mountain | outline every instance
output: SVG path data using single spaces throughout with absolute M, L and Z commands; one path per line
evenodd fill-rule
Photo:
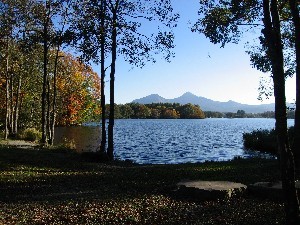
M 253 105 L 244 104 L 232 101 L 224 102 L 216 101 L 195 95 L 189 92 L 187 92 L 181 96 L 173 99 L 166 99 L 156 94 L 154 94 L 138 99 L 134 100 L 133 102 L 142 104 L 161 103 L 176 103 L 185 104 L 190 103 L 195 104 L 200 106 L 203 111 L 208 111 L 229 112 L 237 112 L 237 110 L 243 110 L 247 113 L 260 113 L 268 111 L 275 111 L 275 104 L 273 103 L 269 104 Z
M 138 99 L 137 99 L 131 102 L 142 104 L 160 103 L 168 103 L 168 100 L 162 97 L 157 94 L 152 94 L 150 95 L 149 95 L 145 97 Z

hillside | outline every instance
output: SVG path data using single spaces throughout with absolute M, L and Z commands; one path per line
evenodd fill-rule
M 162 97 L 157 94 L 152 94 L 148 96 L 138 99 L 131 101 L 133 102 L 142 104 L 161 103 L 176 103 L 185 104 L 190 103 L 195 104 L 200 106 L 203 111 L 208 111 L 229 112 L 237 112 L 237 110 L 243 110 L 247 113 L 260 113 L 268 111 L 274 111 L 275 107 L 274 103 L 270 104 L 252 105 L 244 104 L 232 101 L 231 100 L 226 102 L 215 101 L 207 98 L 195 95 L 189 92 L 187 92 L 181 96 L 173 99 L 167 99 Z

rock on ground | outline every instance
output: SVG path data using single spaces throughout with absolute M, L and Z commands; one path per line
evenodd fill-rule
M 177 186 L 176 194 L 178 197 L 187 198 L 193 200 L 200 201 L 220 199 L 229 198 L 237 196 L 241 196 L 246 191 L 247 187 L 247 186 L 240 183 L 236 183 L 227 181 L 202 181 L 199 180 L 195 181 L 183 181 L 178 183 Z
M 276 181 L 278 182 L 258 182 L 253 184 L 248 187 L 250 194 L 260 197 L 273 199 L 278 200 L 282 200 L 283 195 L 282 186 L 282 182 L 280 181 Z M 300 181 L 296 181 L 296 188 L 299 196 L 300 192 Z
M 25 148 L 25 149 L 37 147 L 38 145 L 37 143 L 21 140 L 13 140 L 9 139 L 7 140 L 0 140 L 0 145 L 8 146 L 12 147 L 21 148 Z

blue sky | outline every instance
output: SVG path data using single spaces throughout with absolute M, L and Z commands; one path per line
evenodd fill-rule
M 135 68 L 123 62 L 120 57 L 117 63 L 115 85 L 115 102 L 124 104 L 136 99 L 152 94 L 158 94 L 165 98 L 172 98 L 177 97 L 186 92 L 191 92 L 196 95 L 212 99 L 218 101 L 226 101 L 231 100 L 247 104 L 258 104 L 274 102 L 274 98 L 269 99 L 262 102 L 257 100 L 259 82 L 259 78 L 263 76 L 268 78 L 268 75 L 262 73 L 251 67 L 249 57 L 245 52 L 244 44 L 229 44 L 224 48 L 220 48 L 220 45 L 213 45 L 202 35 L 190 31 L 189 21 L 193 22 L 197 21 L 198 0 L 173 0 L 175 11 L 179 12 L 181 17 L 177 29 L 175 29 L 175 56 L 170 64 L 162 59 L 153 64 L 147 64 L 143 69 Z M 295 97 L 295 78 L 287 80 L 287 100 L 291 102 Z M 106 85 L 108 95 L 109 82 Z M 252 40 L 249 36 L 244 39 Z

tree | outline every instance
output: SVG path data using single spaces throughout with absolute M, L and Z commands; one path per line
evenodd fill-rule
M 224 113 L 218 112 L 209 111 L 205 111 L 204 113 L 206 118 L 221 118 L 225 116 Z
M 150 117 L 151 115 L 151 111 L 146 105 L 142 104 L 138 104 L 133 108 L 134 112 L 134 118 L 145 119 Z
M 174 109 L 165 109 L 162 113 L 162 118 L 167 119 L 176 119 L 180 118 L 180 116 L 179 112 L 178 112 Z
M 17 18 L 17 14 L 15 13 L 16 7 L 16 1 L 8 1 L 7 3 L 1 2 L 1 37 L 1 41 L 5 47 L 2 51 L 5 50 L 5 71 L 1 71 L 4 75 L 5 79 L 5 132 L 5 139 L 7 139 L 12 130 L 12 75 L 10 69 L 11 68 L 10 61 L 10 52 L 12 43 L 14 39 L 13 35 L 16 29 L 17 23 L 16 24 Z
M 124 104 L 126 105 L 121 105 L 119 106 L 120 112 L 120 113 L 122 116 L 122 118 L 127 119 L 131 118 L 131 117 L 133 114 L 134 113 L 132 109 L 129 104 Z
M 100 84 L 98 80 L 98 75 L 89 68 L 70 55 L 59 50 L 65 46 L 65 40 L 70 37 L 70 33 L 65 29 L 67 21 L 69 0 L 52 0 L 46 1 L 24 0 L 10 0 L 0 2 L 0 91 L 1 99 L 0 109 L 2 126 L 6 124 L 6 137 L 17 134 L 19 128 L 35 127 L 40 130 L 41 126 L 40 117 L 36 114 L 42 114 L 42 107 L 46 116 L 43 126 L 46 125 L 45 132 L 47 145 L 53 143 L 54 133 L 54 126 L 59 123 L 62 124 L 79 124 L 88 120 L 94 120 L 99 117 L 101 110 L 99 104 L 99 100 Z M 57 80 L 60 85 L 65 84 L 66 89 L 57 90 Z M 46 55 L 45 52 L 45 25 L 48 33 L 47 38 Z M 65 107 L 62 102 L 69 103 L 66 108 L 70 110 L 66 114 L 64 110 Z M 55 119 L 57 111 L 59 114 L 57 124 Z M 75 94 L 71 91 L 75 86 L 77 89 Z M 44 93 L 44 102 L 41 96 L 44 88 Z M 72 97 L 74 102 L 66 101 Z M 58 95 L 58 107 L 56 101 L 56 95 Z M 45 74 L 46 68 L 46 82 L 44 82 Z M 75 85 L 71 88 L 68 84 Z M 78 105 L 73 105 L 76 101 Z M 46 105 L 42 106 L 46 101 Z
M 295 115 L 294 136 L 293 144 L 292 149 L 294 154 L 296 169 L 296 173 L 299 178 L 300 174 L 300 26 L 299 5 L 299 1 L 293 0 L 289 0 L 289 4 L 290 8 L 295 32 L 294 41 L 296 60 L 296 102 Z
M 54 142 L 54 136 L 56 120 L 57 102 L 56 103 L 57 97 L 57 78 L 59 58 L 61 57 L 60 52 L 63 44 L 70 42 L 69 38 L 69 32 L 65 28 L 67 21 L 69 16 L 70 0 L 62 0 L 55 3 L 57 8 L 55 10 L 58 15 L 58 18 L 55 18 L 57 25 L 57 29 L 54 31 L 55 35 L 53 41 L 53 51 L 55 52 L 52 77 L 52 102 L 50 96 L 51 90 L 51 86 L 50 77 L 48 80 L 48 118 L 48 133 L 49 137 L 48 142 L 52 146 Z
M 101 69 L 101 107 L 102 111 L 101 122 L 102 122 L 100 151 L 105 153 L 106 149 L 106 111 L 105 86 L 106 66 L 105 62 L 108 54 L 109 54 L 109 45 L 110 41 L 108 37 L 109 32 L 108 27 L 108 22 L 109 20 L 108 15 L 107 0 L 95 1 L 97 0 L 91 0 L 87 1 L 73 1 L 73 13 L 72 22 L 70 30 L 75 34 L 76 39 L 74 44 L 81 54 L 81 58 L 87 62 L 93 62 L 100 65 Z
M 102 118 L 101 116 L 102 126 L 102 130 L 101 134 L 102 134 L 101 140 L 101 144 L 100 148 L 101 152 L 105 152 L 106 146 L 106 120 L 105 113 L 106 115 L 105 100 L 105 54 L 106 50 L 105 46 L 106 42 L 106 32 L 105 25 L 106 13 L 107 5 L 106 0 L 101 0 L 101 16 L 100 14 L 101 25 L 101 52 L 101 98 Z
M 59 67 L 59 71 L 57 75 L 57 82 L 58 100 L 57 98 L 58 113 L 57 124 L 60 125 L 66 126 L 82 124 L 84 122 L 96 120 L 97 115 L 100 115 L 100 111 L 101 112 L 99 103 L 100 101 L 100 81 L 98 76 L 90 67 L 85 65 L 73 56 L 71 54 L 59 53 L 63 56 L 60 62 Z
M 118 54 L 123 56 L 124 60 L 133 65 L 141 67 L 145 65 L 146 62 L 150 61 L 155 62 L 154 54 L 163 52 L 166 59 L 169 60 L 173 54 L 171 50 L 174 46 L 172 29 L 175 25 L 178 15 L 172 13 L 171 0 L 161 1 L 157 0 L 151 1 L 121 0 L 109 0 L 98 2 L 100 1 L 78 1 L 75 8 L 81 11 L 75 16 L 79 17 L 80 26 L 78 26 L 80 35 L 85 36 L 85 42 L 90 44 L 85 51 L 90 58 L 99 58 L 97 55 L 101 49 L 111 57 L 109 65 L 110 69 L 110 101 L 108 133 L 108 141 L 107 154 L 111 161 L 114 157 L 113 151 L 114 111 L 114 84 L 116 69 L 116 61 Z M 154 22 L 158 22 L 159 28 L 151 34 L 143 33 L 142 27 L 143 23 L 146 26 Z M 101 37 L 105 40 L 105 44 L 99 45 Z M 89 20 L 80 19 L 81 15 Z
M 199 13 L 204 16 L 195 25 L 194 30 L 205 34 L 214 43 L 222 43 L 222 47 L 229 42 L 238 42 L 242 30 L 240 25 L 248 25 L 253 27 L 262 26 L 262 34 L 260 38 L 261 46 L 265 54 L 265 58 L 258 55 L 252 56 L 252 61 L 256 67 L 264 72 L 271 70 L 274 88 L 275 104 L 275 113 L 278 148 L 280 159 L 282 180 L 285 199 L 286 224 L 299 224 L 299 204 L 295 188 L 294 163 L 287 132 L 287 126 L 285 92 L 285 77 L 286 77 L 283 42 L 282 39 L 281 26 L 279 16 L 280 11 L 278 5 L 281 2 L 276 0 L 254 0 L 242 1 L 229 0 L 225 1 L 200 1 L 201 7 Z M 263 23 L 259 22 L 261 18 Z
M 193 105 L 189 103 L 190 104 L 186 104 L 178 108 L 180 109 L 178 109 L 180 116 L 180 118 L 189 119 L 201 119 L 205 118 L 205 116 L 203 112 L 198 105 Z
M 173 9 L 170 0 L 163 1 L 139 1 L 109 0 L 109 7 L 111 14 L 112 21 L 111 25 L 112 31 L 112 58 L 110 78 L 110 114 L 108 130 L 108 155 L 112 160 L 113 156 L 113 129 L 114 123 L 113 119 L 114 103 L 114 89 L 115 67 L 117 48 L 124 57 L 126 61 L 135 66 L 143 67 L 147 61 L 151 61 L 155 62 L 155 58 L 152 57 L 152 53 L 163 52 L 165 53 L 165 59 L 169 60 L 172 55 L 171 49 L 174 47 L 173 42 L 173 38 L 172 28 L 176 26 L 176 22 L 178 15 L 172 13 Z M 142 33 L 139 28 L 142 27 L 142 19 L 144 24 L 153 21 L 159 21 L 160 25 L 159 32 L 148 35 Z M 161 31 L 164 29 L 169 31 Z
M 263 34 L 266 42 L 268 56 L 269 56 L 271 63 L 274 87 L 275 105 L 275 110 L 276 128 L 278 149 L 280 156 L 282 179 L 282 184 L 286 199 L 286 206 L 287 224 L 299 224 L 300 220 L 299 204 L 295 187 L 294 161 L 290 146 L 287 130 L 286 100 L 285 97 L 285 80 L 284 63 L 283 48 L 281 36 L 280 22 L 278 10 L 277 0 L 264 0 L 263 2 L 264 20 L 263 18 L 264 26 Z
M 10 135 L 17 135 L 21 96 L 22 79 L 26 72 L 28 60 L 26 53 L 28 50 L 29 45 L 25 43 L 28 36 L 28 29 L 32 28 L 31 19 L 31 10 L 35 2 L 28 0 L 10 0 L 8 1 L 4 1 L 0 3 L 0 28 L 1 30 L 0 35 L 1 51 L 5 52 L 1 63 L 5 69 L 1 74 L 5 74 L 6 82 L 5 88 L 6 90 L 6 97 L 5 134 L 5 139 Z
M 40 35 L 41 40 L 43 47 L 43 73 L 42 94 L 42 101 L 41 105 L 42 109 L 41 121 L 42 131 L 42 137 L 41 142 L 44 146 L 48 144 L 47 125 L 47 95 L 48 73 L 48 54 L 50 46 L 50 31 L 52 23 L 51 6 L 51 0 L 46 0 L 45 2 L 41 2 L 39 7 L 36 9 L 38 14 L 37 19 L 41 26 Z
M 243 118 L 244 118 L 246 114 L 244 110 L 238 110 L 236 114 L 238 116 L 236 117 Z
M 60 48 L 64 41 L 65 34 L 64 33 L 64 29 L 69 6 L 69 0 L 38 0 L 33 10 L 35 22 L 37 27 L 34 42 L 43 46 L 43 74 L 41 106 L 42 109 L 41 116 L 42 138 L 41 143 L 44 145 L 53 144 L 56 107 L 56 81 L 57 67 Z M 56 50 L 54 54 L 55 56 L 53 67 L 51 69 L 49 62 L 50 54 L 54 52 L 54 48 Z
M 159 119 L 161 117 L 161 113 L 159 109 L 153 108 L 149 109 L 151 110 L 151 118 L 154 119 Z
M 114 92 L 115 70 L 116 70 L 117 48 L 117 33 L 118 13 L 120 0 L 116 0 L 116 2 L 115 3 L 109 2 L 110 3 L 110 7 L 109 7 L 112 14 L 111 29 L 111 50 L 110 81 L 110 111 L 109 115 L 108 134 L 108 143 L 107 154 L 110 160 L 114 160 L 114 153 L 113 155 L 114 149 L 113 137 L 114 133 L 114 117 L 115 111 Z

